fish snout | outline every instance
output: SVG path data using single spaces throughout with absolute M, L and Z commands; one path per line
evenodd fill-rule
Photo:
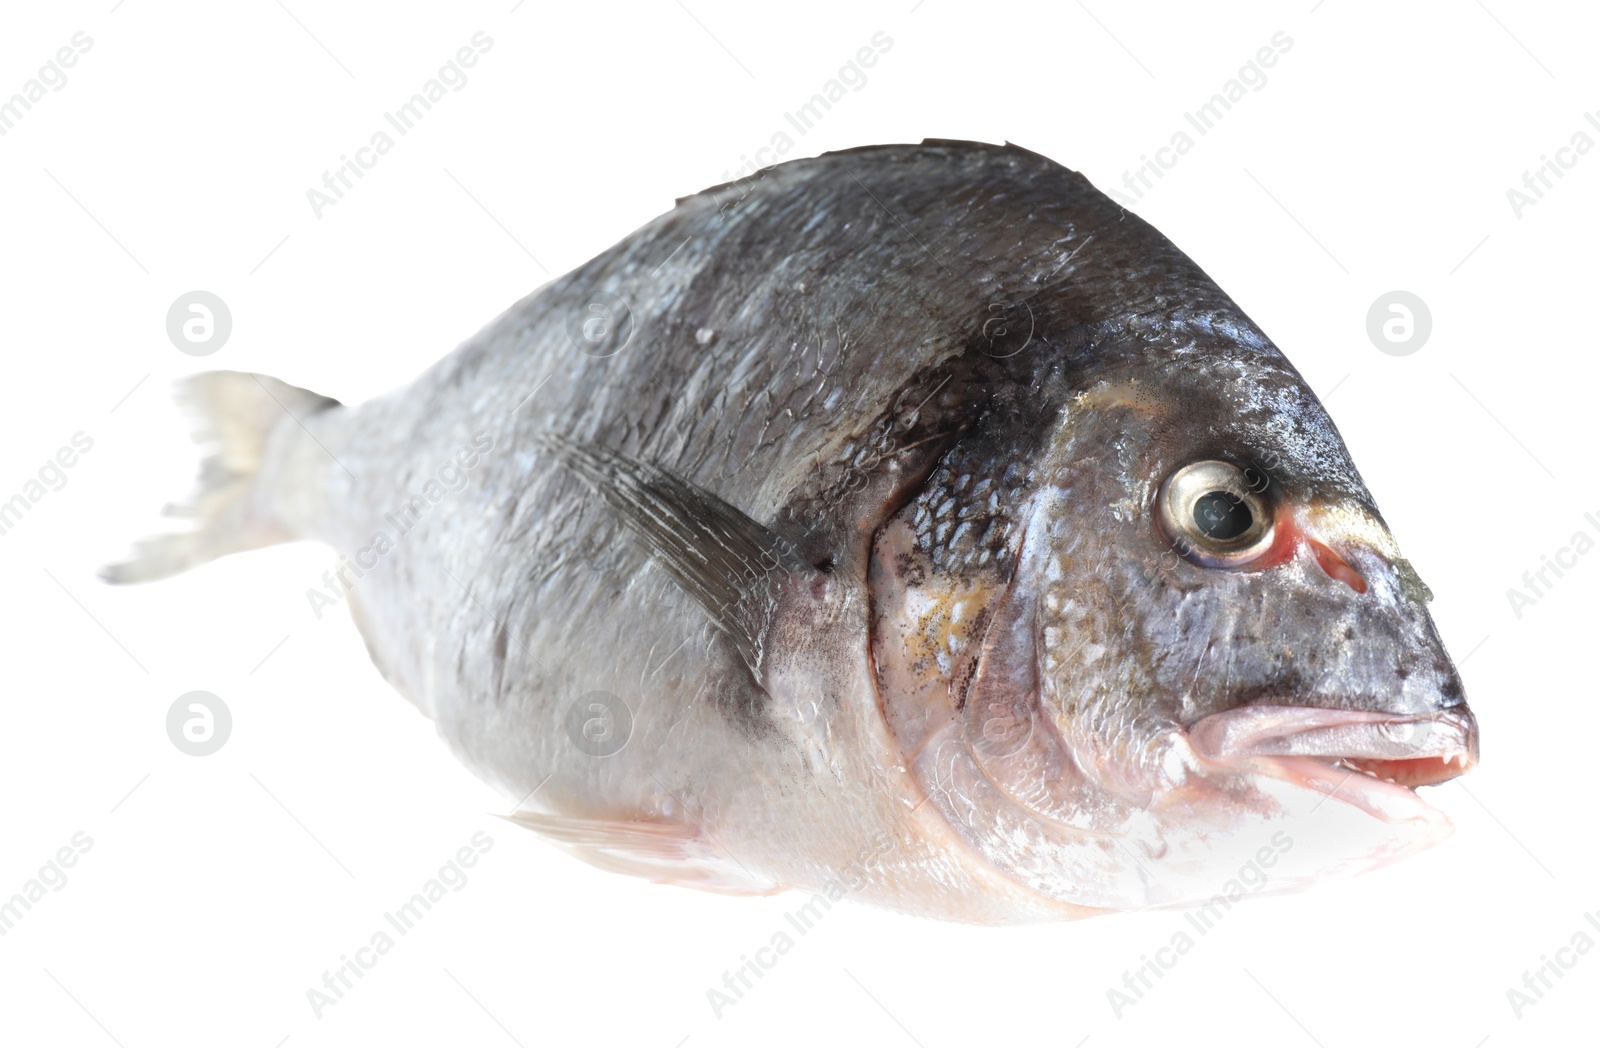
M 1402 556 L 1392 535 L 1381 520 L 1364 508 L 1353 508 L 1341 503 L 1316 502 L 1284 513 L 1284 525 L 1327 578 L 1344 584 L 1359 597 L 1372 593 L 1379 600 L 1422 610 L 1434 596 L 1407 559 Z
M 1465 693 L 1457 668 L 1445 648 L 1426 607 L 1434 595 L 1396 545 L 1386 526 L 1368 511 L 1327 504 L 1313 504 L 1291 515 L 1288 524 L 1314 592 L 1304 595 L 1317 606 L 1339 649 L 1327 668 L 1338 667 L 1323 682 L 1369 709 L 1397 714 L 1426 715 L 1466 707 Z

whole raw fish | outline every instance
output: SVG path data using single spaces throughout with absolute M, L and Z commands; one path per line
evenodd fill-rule
M 194 531 L 150 540 L 110 581 L 157 579 L 223 554 L 304 538 L 333 546 L 339 565 L 306 595 L 314 613 L 347 602 L 385 678 L 431 718 L 460 759 L 518 803 L 513 818 L 600 867 L 732 894 L 797 889 L 968 922 L 1023 922 L 1236 897 L 1231 885 L 1276 892 L 1372 867 L 1437 841 L 1449 825 L 1413 788 L 1449 779 L 1476 762 L 1477 728 L 1425 605 L 1431 595 L 1400 553 L 1325 410 L 1287 359 L 1192 260 L 1077 174 L 1020 147 L 932 141 L 854 150 L 787 163 L 697 195 L 514 307 L 407 387 L 353 408 L 264 376 L 214 371 L 187 382 L 216 452 L 203 469 Z

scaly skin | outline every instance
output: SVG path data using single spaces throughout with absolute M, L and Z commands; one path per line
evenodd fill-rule
M 1162 807 L 1178 795 L 1231 812 L 1213 830 L 1278 825 L 1237 798 L 1250 780 L 1239 767 L 1213 768 L 1185 749 L 1184 728 L 1205 716 L 1258 701 L 1423 713 L 1461 706 L 1460 688 L 1413 583 L 1325 411 L 1284 357 L 1190 259 L 1075 173 L 1017 147 L 933 143 L 861 149 L 788 164 L 691 198 L 600 256 L 523 300 L 405 389 L 273 430 L 256 508 L 290 536 L 322 540 L 351 556 L 381 530 L 397 545 L 356 583 L 351 605 L 377 665 L 428 716 L 464 762 L 515 800 L 545 783 L 524 809 L 565 819 L 686 827 L 683 848 L 583 854 L 657 878 L 726 891 L 823 890 L 846 870 L 859 898 L 913 913 L 988 923 L 1053 919 L 1206 897 L 1208 862 L 1189 849 L 1196 817 Z M 536 442 L 542 430 L 656 463 L 791 538 L 824 573 L 815 591 L 783 590 L 763 688 L 710 620 L 591 491 Z M 1295 552 L 1269 572 L 1216 572 L 1175 559 L 1149 524 L 1150 499 L 1166 473 L 1194 456 L 1267 453 L 1297 527 L 1336 547 L 1373 585 L 1366 601 Z M 627 745 L 608 757 L 583 753 L 565 728 L 570 707 L 591 690 L 620 696 L 634 716 Z M 494 446 L 404 535 L 386 519 L 475 439 Z M 967 721 L 977 699 L 1017 709 L 1029 737 L 1017 753 L 985 752 Z M 632 336 L 622 348 L 574 337 L 597 298 L 629 306 Z M 1032 832 L 1073 841 L 1016 854 Z M 1172 844 L 1175 888 L 1160 887 L 1161 854 Z M 1117 857 L 1122 836 L 1143 850 L 1138 869 Z

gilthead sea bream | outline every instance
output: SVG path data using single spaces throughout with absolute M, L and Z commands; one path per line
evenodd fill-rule
M 1478 730 L 1426 606 L 1431 594 L 1399 551 L 1327 413 L 1290 362 L 1192 260 L 1077 174 L 1019 147 L 935 141 L 858 149 L 784 164 L 697 195 L 514 307 L 407 387 L 352 407 L 263 376 L 213 371 L 186 384 L 213 444 L 188 532 L 151 540 L 106 576 L 117 583 L 160 578 L 223 554 L 299 539 L 323 541 L 341 555 L 312 607 L 347 603 L 382 674 L 429 718 L 463 762 L 503 791 L 517 821 L 600 867 L 731 894 L 801 889 L 948 919 L 1001 924 L 1205 902 L 1251 864 L 1276 892 L 1371 868 L 1438 841 L 1449 823 L 1415 793 L 1474 764 Z

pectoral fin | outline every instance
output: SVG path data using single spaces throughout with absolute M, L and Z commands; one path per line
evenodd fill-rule
M 544 434 L 539 442 L 594 489 L 686 592 L 693 596 L 734 644 L 759 684 L 762 680 L 764 645 L 779 595 L 794 584 L 820 574 L 789 540 L 764 526 L 719 497 L 652 464 L 594 445 L 576 443 L 552 434 Z

